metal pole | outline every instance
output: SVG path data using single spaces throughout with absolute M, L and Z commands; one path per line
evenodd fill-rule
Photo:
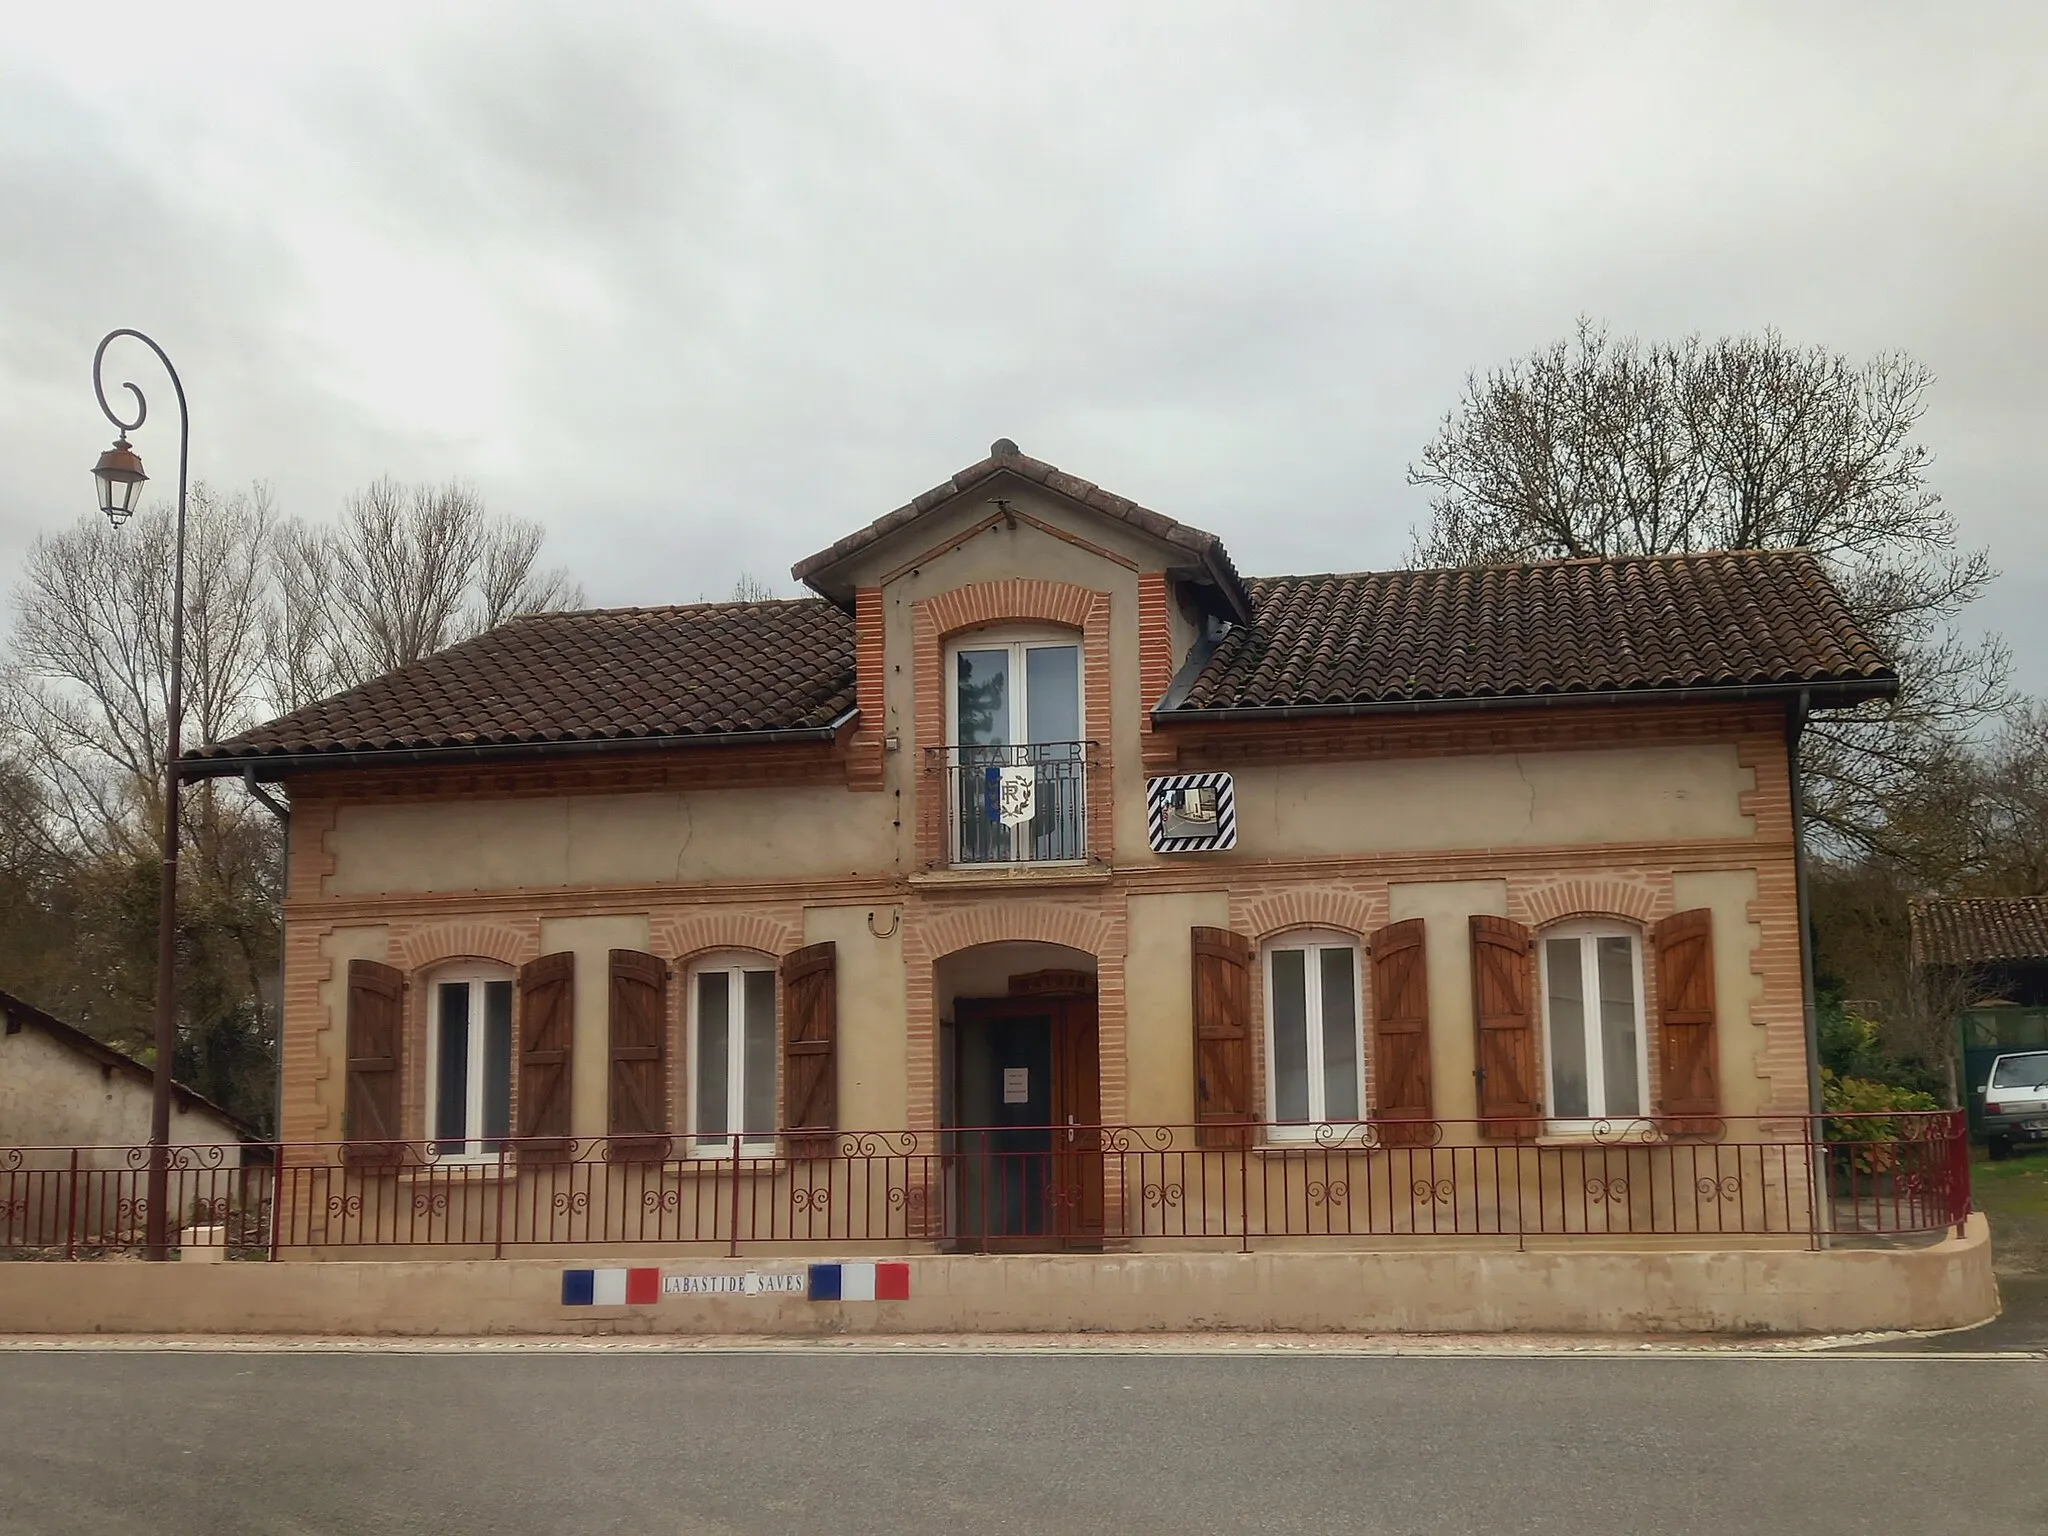
M 108 404 L 100 373 L 105 349 L 117 338 L 132 336 L 157 355 L 171 381 L 181 413 L 164 780 L 150 1145 L 144 1255 L 151 1261 L 167 1260 L 170 1235 L 168 1148 L 176 1036 L 176 901 L 180 837 L 178 805 L 182 718 L 185 562 L 189 441 L 189 416 L 181 379 L 164 350 L 140 331 L 124 328 L 111 331 L 99 344 L 93 363 L 94 388 L 103 412 L 124 434 L 140 428 L 146 416 L 146 402 L 140 389 L 131 382 L 123 385 L 134 398 L 137 413 L 132 423 L 124 421 Z

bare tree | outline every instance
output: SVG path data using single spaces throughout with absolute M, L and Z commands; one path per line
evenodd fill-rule
M 544 532 L 537 523 L 492 519 L 475 490 L 460 482 L 406 485 L 386 477 L 348 499 L 339 526 L 292 523 L 281 528 L 275 542 L 277 598 L 273 612 L 268 681 L 280 708 L 289 709 L 396 669 L 523 613 L 577 606 L 582 590 L 562 570 L 536 567 Z
M 736 602 L 758 602 L 775 600 L 777 593 L 768 581 L 750 572 L 742 571 L 736 580 L 730 594 L 730 600 Z
M 17 589 L 10 672 L 0 706 L 54 814 L 85 844 L 147 837 L 161 815 L 161 780 L 166 739 L 174 538 L 174 513 L 164 509 L 139 515 L 118 531 L 96 515 L 33 544 Z M 225 495 L 200 482 L 190 494 L 187 541 L 185 705 L 188 739 L 212 740 L 250 724 L 263 710 L 264 614 L 274 508 L 267 486 Z
M 1858 619 L 1900 660 L 1900 698 L 1813 722 L 1802 750 L 1808 820 L 1837 846 L 1874 846 L 1886 838 L 1886 805 L 2009 700 L 2004 644 L 1961 640 L 1954 620 L 1994 576 L 1984 552 L 1959 549 L 1954 521 L 1925 480 L 1931 456 L 1913 437 L 1933 377 L 1915 361 L 1893 353 L 1859 366 L 1821 348 L 1796 348 L 1777 334 L 1667 344 L 1617 341 L 1584 319 L 1573 337 L 1467 382 L 1464 397 L 1409 471 L 1409 482 L 1431 490 L 1431 520 L 1412 540 L 1418 564 L 1454 565 L 1745 548 L 1809 548 L 1829 565 Z

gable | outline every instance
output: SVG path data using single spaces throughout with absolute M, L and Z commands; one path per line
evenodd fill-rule
M 858 588 L 883 584 L 981 533 L 1032 526 L 1041 534 L 1104 554 L 1136 571 L 1166 572 L 1192 589 L 1199 600 L 1244 621 L 1252 612 L 1244 587 L 1221 540 L 1021 453 L 1013 442 L 1005 438 L 992 445 L 989 457 L 792 567 L 792 575 L 833 601 L 850 605 Z

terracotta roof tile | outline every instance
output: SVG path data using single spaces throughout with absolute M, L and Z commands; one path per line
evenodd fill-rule
M 245 760 L 278 756 L 731 734 L 824 728 L 854 705 L 854 627 L 850 615 L 820 599 L 541 614 L 516 619 L 491 632 L 227 740 L 187 753 L 192 761 Z
M 1912 943 L 1915 958 L 1922 964 L 1967 965 L 1993 961 L 2048 960 L 2048 896 L 2010 898 L 1924 899 L 1910 904 Z
M 1743 551 L 1679 556 L 1563 561 L 1511 566 L 1250 579 L 1252 622 L 1229 631 L 1166 714 L 1242 708 L 1291 708 L 1798 683 L 1863 684 L 1871 694 L 1888 694 L 1896 679 L 1890 664 L 1852 618 L 1818 560 L 1804 551 Z

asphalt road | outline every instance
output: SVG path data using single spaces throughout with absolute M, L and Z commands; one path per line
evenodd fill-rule
M 239 1533 L 685 1533 L 689 1536 L 915 1536 L 943 1532 L 1571 1533 L 1930 1532 L 2039 1536 L 2048 1525 L 2048 1364 L 2041 1361 L 1722 1356 L 1547 1359 L 972 1355 L 535 1353 L 0 1353 L 0 1533 Z

